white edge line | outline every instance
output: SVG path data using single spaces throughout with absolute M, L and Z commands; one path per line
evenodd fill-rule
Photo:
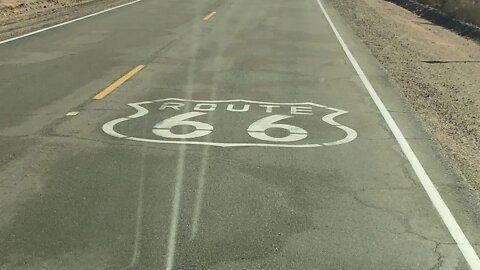
M 144 0 L 136 0 L 131 2 L 130 2 L 117 6 L 98 12 L 81 17 L 68 21 L 51 26 L 31 32 L 15 37 L 1 41 L 0 40 L 0 45 L 17 40 L 23 38 L 37 34 L 43 32 L 56 28 L 72 23 L 86 19 L 95 16 L 114 10 L 120 8 L 133 4 L 143 1 Z
M 361 80 L 386 122 L 400 146 L 403 152 L 410 163 L 431 201 L 452 236 L 456 242 L 458 247 L 472 270 L 480 270 L 480 259 L 457 222 L 428 175 L 399 128 L 388 111 L 363 71 L 334 25 L 326 10 L 320 0 L 316 0 L 340 44 Z

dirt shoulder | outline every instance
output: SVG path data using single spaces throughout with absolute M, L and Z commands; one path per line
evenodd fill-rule
M 382 0 L 329 0 L 336 8 L 360 38 L 364 42 L 379 61 L 383 64 L 389 75 L 402 89 L 404 95 L 425 125 L 442 146 L 457 162 L 467 180 L 475 189 L 480 190 L 480 45 L 474 41 L 468 40 L 450 31 L 431 23 L 392 3 Z
M 131 1 L 129 0 L 0 0 L 0 40 L 3 40 L 43 28 L 62 22 L 90 14 L 111 7 Z

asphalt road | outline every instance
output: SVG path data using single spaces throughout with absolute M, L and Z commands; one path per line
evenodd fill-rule
M 166 1 L 145 0 L 100 15 L 0 45 L 0 269 L 436 269 L 479 269 L 480 217 L 478 197 L 466 185 L 452 163 L 423 129 L 381 67 L 351 32 L 334 10 L 325 4 L 336 34 L 316 0 Z M 125 74 L 124 80 L 108 95 L 103 90 Z M 365 80 L 369 81 L 378 95 L 376 100 Z M 403 134 L 391 127 L 394 120 Z M 388 108 L 380 111 L 378 100 Z M 416 156 L 408 152 L 410 146 Z

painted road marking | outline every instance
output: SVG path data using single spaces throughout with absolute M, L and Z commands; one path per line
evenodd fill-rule
M 77 111 L 72 111 L 67 113 L 66 112 L 66 116 L 75 116 L 79 114 L 79 112 Z
M 351 128 L 338 123 L 333 119 L 349 112 L 309 102 L 301 103 L 276 103 L 245 100 L 224 100 L 214 101 L 169 98 L 157 100 L 127 104 L 137 110 L 135 114 L 110 121 L 103 125 L 103 131 L 111 136 L 124 139 L 145 142 L 175 144 L 207 145 L 224 147 L 249 146 L 284 147 L 297 148 L 331 146 L 349 143 L 357 137 L 357 132 Z M 138 134 L 137 130 L 133 129 L 126 131 L 115 130 L 117 125 L 124 127 L 131 125 L 127 121 L 133 121 L 143 116 L 153 123 L 151 134 Z M 236 132 L 231 132 L 232 126 L 225 127 L 218 123 L 214 125 L 206 122 L 209 114 L 218 112 L 218 117 L 229 123 L 237 120 L 238 125 L 233 126 Z M 224 132 L 232 135 L 228 138 L 223 137 L 216 139 L 215 135 Z M 178 128 L 187 126 L 191 127 L 190 131 L 179 133 Z
M 480 270 L 480 259 L 443 199 L 410 146 L 407 140 L 385 106 L 372 85 L 338 31 L 320 0 L 316 0 L 329 24 L 345 53 L 361 80 L 386 122 L 411 165 L 435 208 L 454 239 L 471 269 Z
M 207 114 L 202 112 L 191 112 L 182 114 L 163 120 L 155 125 L 153 128 L 153 133 L 161 137 L 167 138 L 180 139 L 187 139 L 201 137 L 205 136 L 209 134 L 213 131 L 213 126 L 209 125 L 209 124 L 196 121 L 184 121 L 187 119 L 198 116 Z M 172 133 L 171 129 L 176 126 L 181 126 L 183 125 L 193 126 L 195 129 L 194 131 L 187 133 L 178 134 Z
M 63 26 L 69 24 L 76 22 L 95 16 L 105 13 L 130 5 L 143 1 L 144 0 L 137 0 L 117 6 L 98 12 L 78 18 L 65 22 L 61 23 L 48 27 L 28 33 L 15 37 L 6 40 L 0 41 L 0 45 L 3 44 L 16 40 L 30 36 L 43 32 Z
M 276 115 L 267 116 L 253 123 L 248 127 L 247 131 L 250 136 L 264 141 L 283 142 L 291 142 L 298 141 L 304 139 L 308 136 L 308 132 L 302 128 L 296 126 L 285 124 L 277 124 L 276 122 L 284 119 L 291 118 L 292 116 L 276 114 Z M 274 128 L 287 130 L 289 133 L 289 135 L 282 137 L 273 137 L 266 134 L 266 131 L 271 128 Z
M 210 13 L 202 19 L 205 21 L 206 21 L 213 17 L 216 13 L 216 11 L 214 11 Z
M 131 78 L 145 67 L 144 65 L 139 65 L 130 71 L 112 84 L 97 94 L 93 99 L 97 100 L 101 100 L 115 90 L 124 83 Z

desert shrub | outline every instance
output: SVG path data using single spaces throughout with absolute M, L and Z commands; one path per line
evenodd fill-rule
M 466 22 L 473 23 L 480 27 L 480 0 L 416 0 L 419 2 L 430 6 L 440 10 L 451 16 L 452 16 Z

